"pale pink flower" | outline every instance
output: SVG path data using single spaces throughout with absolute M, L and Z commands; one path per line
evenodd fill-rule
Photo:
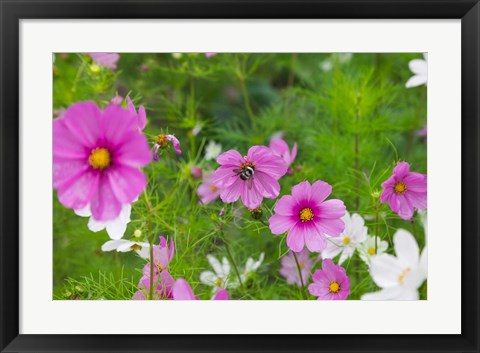
M 289 251 L 287 255 L 286 255 L 281 258 L 281 265 L 280 274 L 286 279 L 288 284 L 295 284 L 300 287 L 302 282 L 300 279 L 298 268 L 294 257 L 293 252 Z M 300 266 L 303 282 L 305 284 L 307 283 L 313 263 L 310 259 L 308 249 L 304 249 L 297 254 L 297 258 Z
M 281 138 L 272 138 L 269 147 L 272 149 L 273 153 L 281 157 L 285 162 L 288 168 L 288 173 L 289 175 L 293 174 L 293 169 L 289 167 L 294 161 L 296 157 L 297 153 L 297 146 L 296 142 L 293 146 L 292 151 L 290 151 L 289 147 L 285 140 Z
M 197 192 L 198 196 L 199 196 L 202 203 L 204 204 L 208 204 L 214 201 L 220 196 L 221 190 L 221 189 L 216 186 L 213 182 L 213 177 L 210 173 L 210 175 L 205 176 L 202 184 L 198 187 Z
M 117 53 L 105 53 L 98 52 L 94 53 L 88 53 L 88 55 L 92 58 L 95 63 L 101 66 L 112 69 L 116 69 L 117 67 L 116 62 L 120 59 L 120 55 Z
M 129 112 L 130 111 L 137 116 L 137 126 L 139 130 L 139 131 L 143 131 L 146 125 L 146 112 L 144 106 L 140 106 L 137 113 L 136 109 L 130 97 L 127 98 Z

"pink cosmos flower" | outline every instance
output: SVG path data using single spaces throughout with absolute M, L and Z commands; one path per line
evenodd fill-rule
M 116 69 L 117 67 L 116 62 L 120 59 L 120 55 L 117 53 L 88 53 L 88 55 L 92 58 L 95 63 L 101 66 L 112 69 Z
M 159 161 L 158 151 L 162 148 L 162 149 L 167 148 L 167 147 L 170 141 L 172 145 L 177 154 L 181 155 L 183 153 L 180 149 L 180 143 L 178 139 L 173 135 L 169 134 L 165 135 L 166 134 L 160 134 L 155 137 L 155 143 L 154 147 L 153 158 L 155 161 Z
M 143 131 L 146 125 L 146 112 L 144 106 L 140 106 L 138 110 L 138 114 L 133 103 L 130 97 L 129 96 L 127 100 L 128 103 L 128 107 L 129 111 L 130 111 L 137 116 L 137 127 L 139 131 Z
M 213 182 L 213 175 L 211 174 L 206 176 L 205 176 L 202 184 L 198 187 L 197 192 L 198 196 L 199 196 L 202 203 L 204 204 L 208 204 L 214 201 L 220 196 L 221 190 L 221 189 L 216 186 Z
M 195 296 L 192 289 L 186 280 L 181 278 L 176 280 L 173 286 L 173 300 L 199 300 L 199 297 Z M 228 292 L 223 288 L 213 295 L 212 300 L 228 300 L 229 298 Z
M 59 200 L 65 207 L 80 210 L 90 204 L 92 216 L 99 221 L 106 221 L 115 219 L 120 213 L 123 205 L 134 202 L 143 191 L 147 183 L 147 179 L 139 168 L 150 163 L 152 158 L 145 136 L 136 130 L 136 117 L 131 112 L 115 105 L 109 105 L 102 112 L 94 102 L 79 102 L 69 107 L 62 117 L 53 120 L 53 188 L 57 190 Z
M 319 180 L 312 185 L 307 181 L 299 183 L 292 188 L 292 195 L 285 195 L 278 201 L 274 209 L 275 213 L 269 220 L 270 229 L 273 234 L 280 234 L 288 232 L 286 243 L 293 252 L 299 252 L 306 246 L 311 252 L 319 252 L 326 248 L 327 244 L 326 235 L 334 237 L 339 235 L 343 232 L 345 225 L 341 218 L 345 215 L 346 208 L 343 202 L 337 199 L 325 200 L 332 193 L 332 187 L 326 182 Z
M 164 236 L 160 236 L 160 245 L 154 245 L 153 248 L 154 276 L 157 276 L 167 269 L 169 264 L 173 258 L 175 249 L 174 247 L 174 243 L 172 239 L 170 239 L 170 244 L 167 244 L 167 241 Z M 150 263 L 148 263 L 144 266 L 143 271 L 144 275 L 150 277 Z
M 407 220 L 412 218 L 414 213 L 414 209 L 425 209 L 427 206 L 427 175 L 410 171 L 410 165 L 406 162 L 398 162 L 394 169 L 392 176 L 383 183 L 381 185 L 384 189 L 381 196 L 381 203 L 389 202 L 391 209 L 399 215 L 403 219 Z
M 155 291 L 155 299 L 172 298 L 172 290 L 174 282 L 175 282 L 173 278 L 169 273 L 168 266 L 173 258 L 175 249 L 172 238 L 169 245 L 164 236 L 160 236 L 160 245 L 153 245 L 153 264 L 154 271 L 153 276 L 153 280 Z M 141 300 L 143 298 L 148 298 L 150 290 L 150 269 L 151 265 L 149 261 L 143 268 L 143 275 L 139 283 L 138 287 L 140 290 L 135 293 L 133 299 Z
M 338 265 L 336 265 L 329 259 L 324 259 L 322 263 L 322 270 L 317 270 L 312 276 L 314 283 L 310 284 L 308 288 L 310 294 L 318 297 L 317 300 L 345 300 L 350 293 L 350 281 L 344 268 Z
M 205 54 L 206 58 L 210 58 L 218 54 L 219 53 L 212 52 L 208 52 L 206 53 Z
M 295 284 L 300 287 L 302 282 L 301 282 L 296 263 L 295 259 L 291 250 L 286 256 L 282 257 L 281 261 L 281 265 L 280 274 L 286 279 L 288 284 Z M 304 284 L 306 284 L 310 275 L 310 271 L 313 264 L 310 259 L 308 250 L 304 249 L 297 254 L 297 258 L 301 269 L 302 278 Z
M 285 162 L 288 168 L 287 172 L 289 175 L 293 174 L 293 169 L 289 167 L 294 161 L 296 157 L 297 153 L 297 144 L 295 143 L 293 147 L 291 153 L 287 143 L 281 138 L 273 138 L 270 142 L 270 147 L 275 155 L 280 156 Z
M 259 207 L 262 202 L 263 198 L 275 198 L 279 195 L 280 189 L 278 179 L 286 173 L 287 167 L 281 158 L 273 154 L 272 150 L 265 146 L 253 146 L 249 150 L 246 156 L 242 157 L 240 153 L 235 150 L 230 150 L 218 156 L 217 161 L 221 166 L 213 173 L 213 183 L 222 190 L 220 196 L 225 203 L 233 203 L 241 197 L 243 203 L 247 208 L 252 209 Z
M 169 299 L 173 298 L 173 286 L 175 281 L 171 275 L 169 274 L 168 270 L 163 270 L 159 276 L 155 276 L 154 281 L 154 294 L 153 299 L 159 300 L 160 299 Z M 150 276 L 144 275 L 140 280 L 138 286 L 138 291 L 134 293 L 133 300 L 145 300 L 149 299 L 150 289 Z

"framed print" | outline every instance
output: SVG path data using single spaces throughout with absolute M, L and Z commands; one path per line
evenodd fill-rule
M 1 291 L 0 348 L 2 352 L 144 352 L 208 351 L 363 352 L 478 352 L 478 157 L 480 4 L 476 1 L 344 1 L 274 2 L 181 1 L 157 2 L 2 1 L 1 82 Z

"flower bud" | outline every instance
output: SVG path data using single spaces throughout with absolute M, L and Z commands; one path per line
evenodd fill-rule
M 201 179 L 203 175 L 202 169 L 198 166 L 193 166 L 190 170 L 192 177 L 197 180 Z
M 262 217 L 263 212 L 261 208 L 262 207 L 260 207 L 253 209 L 249 209 L 249 211 L 253 219 L 258 220 Z

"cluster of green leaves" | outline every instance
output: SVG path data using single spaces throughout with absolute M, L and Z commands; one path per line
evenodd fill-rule
M 397 228 L 405 228 L 414 234 L 421 247 L 425 245 L 425 234 L 417 216 L 411 221 L 403 221 L 385 205 L 380 206 L 378 223 L 373 216 L 379 200 L 375 196 L 399 159 L 408 161 L 414 171 L 427 173 L 426 143 L 415 133 L 426 125 L 426 86 L 406 90 L 405 83 L 411 75 L 407 62 L 420 56 L 416 54 L 354 54 L 350 60 L 344 60 L 340 54 L 219 54 L 207 59 L 204 54 L 122 54 L 116 71 L 94 65 L 88 56 L 81 54 L 56 54 L 54 65 L 54 111 L 78 101 L 91 100 L 104 107 L 114 95 L 130 96 L 136 105 L 145 105 L 148 122 L 145 133 L 151 143 L 160 132 L 173 133 L 181 142 L 182 156 L 163 150 L 159 160 L 144 168 L 149 181 L 145 194 L 133 205 L 132 220 L 124 237 L 132 239 L 134 230 L 140 229 L 145 237 L 161 234 L 174 239 L 176 252 L 169 269 L 174 278 L 185 278 L 203 300 L 211 297 L 210 289 L 199 282 L 200 272 L 210 269 L 206 254 L 227 258 L 226 243 L 230 247 L 234 261 L 241 270 L 249 256 L 257 259 L 263 251 L 266 259 L 256 274 L 240 287 L 229 292 L 233 299 L 302 299 L 304 294 L 297 286 L 288 285 L 279 274 L 280 258 L 288 252 L 284 237 L 272 235 L 267 225 L 276 200 L 264 200 L 261 219 L 253 219 L 243 204 L 225 205 L 220 202 L 200 206 L 196 190 L 201 181 L 193 178 L 190 171 L 192 166 L 201 166 L 205 174 L 217 167 L 216 162 L 203 160 L 206 142 L 213 140 L 221 144 L 224 151 L 233 148 L 245 155 L 250 145 L 267 144 L 274 133 L 282 132 L 289 145 L 298 144 L 298 156 L 293 166 L 294 174 L 281 178 L 281 195 L 290 193 L 292 186 L 302 181 L 324 180 L 334 187 L 331 197 L 343 200 L 350 214 L 356 212 L 365 217 L 370 236 L 375 232 L 389 243 L 389 252 L 393 252 L 392 237 Z M 145 261 L 132 254 L 102 253 L 99 246 L 108 240 L 107 232 L 91 233 L 87 227 L 87 220 L 62 207 L 54 194 L 54 296 L 59 299 L 129 299 L 133 294 Z M 356 254 L 344 264 L 351 279 L 351 299 L 357 299 L 363 294 L 377 289 L 366 268 Z M 421 290 L 421 297 L 426 299 L 426 285 Z M 225 206 L 225 216 L 217 215 Z M 322 266 L 318 261 L 312 271 Z M 326 61 L 330 70 L 323 70 Z

